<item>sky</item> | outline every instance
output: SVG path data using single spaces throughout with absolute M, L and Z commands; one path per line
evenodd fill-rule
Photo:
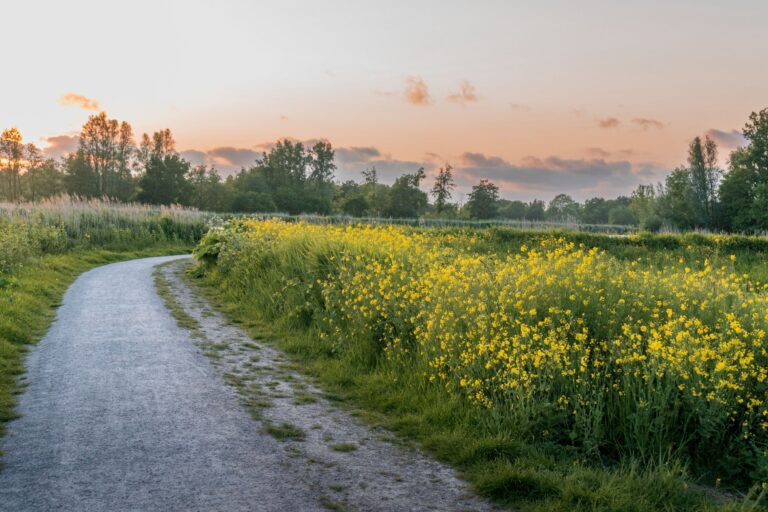
M 685 160 L 688 142 L 697 135 L 711 135 L 719 144 L 724 165 L 729 151 L 743 142 L 739 133 L 751 112 L 768 107 L 768 40 L 764 28 L 768 7 L 764 0 L 648 0 L 633 2 L 626 0 L 429 0 L 387 1 L 211 0 L 106 2 L 87 0 L 0 0 L 4 44 L 0 48 L 0 128 L 18 126 L 27 141 L 43 146 L 52 157 L 72 149 L 86 117 L 102 110 L 117 119 L 130 121 L 137 135 L 170 127 L 183 154 L 194 163 L 209 163 L 227 173 L 248 165 L 277 139 L 329 140 L 337 150 L 338 179 L 358 179 L 362 170 L 374 164 L 386 181 L 423 166 L 430 175 L 447 162 L 456 168 L 459 201 L 481 177 L 493 180 L 507 199 L 549 199 L 562 191 L 579 200 L 598 195 L 610 197 L 631 192 L 639 183 L 654 183 Z

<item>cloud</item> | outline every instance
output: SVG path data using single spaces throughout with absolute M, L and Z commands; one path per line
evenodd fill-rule
M 448 100 L 459 104 L 464 105 L 469 102 L 476 102 L 478 99 L 475 88 L 471 83 L 467 81 L 463 81 L 461 84 L 460 89 L 458 93 L 449 95 Z
M 601 119 L 598 122 L 599 127 L 608 129 L 609 128 L 615 128 L 619 127 L 621 123 L 619 119 L 612 117 Z
M 426 106 L 432 103 L 428 89 L 424 81 L 419 77 L 407 77 L 406 84 L 404 92 L 404 96 L 407 102 L 413 105 L 422 106 Z
M 207 152 L 192 149 L 190 150 L 185 150 L 180 152 L 180 155 L 194 166 L 201 165 L 210 165 L 210 163 Z
M 359 181 L 362 171 L 375 166 L 380 182 L 391 184 L 395 178 L 405 173 L 411 173 L 422 167 L 429 172 L 434 166 L 433 159 L 428 153 L 423 161 L 398 160 L 389 155 L 383 154 L 377 147 L 367 146 L 365 147 L 341 147 L 335 148 L 337 171 L 337 179 L 341 181 L 352 180 Z
M 566 159 L 555 156 L 546 158 L 526 157 L 517 165 L 496 156 L 490 156 L 480 153 L 467 152 L 460 155 L 460 166 L 456 175 L 461 177 L 460 182 L 467 185 L 476 183 L 480 179 L 489 179 L 497 184 L 503 192 L 521 197 L 529 198 L 537 194 L 553 194 L 565 192 L 578 199 L 598 195 L 612 195 L 627 194 L 638 184 L 656 180 L 664 170 L 653 164 L 634 164 L 625 160 L 609 161 L 602 158 L 582 159 Z
M 660 121 L 654 119 L 644 118 L 634 118 L 630 121 L 644 130 L 648 130 L 650 128 L 662 129 L 665 125 Z
M 598 147 L 591 147 L 586 149 L 586 151 L 590 156 L 598 158 L 606 158 L 611 156 L 611 152 Z
M 230 174 L 238 171 L 243 168 L 248 168 L 254 165 L 256 160 L 262 156 L 262 152 L 251 148 L 240 148 L 225 146 L 211 149 L 207 151 L 203 151 L 192 149 L 185 150 L 180 152 L 181 156 L 188 161 L 194 166 L 199 165 L 205 165 L 214 167 L 224 174 Z
M 747 140 L 740 131 L 736 130 L 725 131 L 717 129 L 710 129 L 705 132 L 705 135 L 714 141 L 720 146 L 729 149 L 734 149 L 747 144 Z
M 49 158 L 58 159 L 76 151 L 79 144 L 79 136 L 75 135 L 59 135 L 41 138 L 47 144 L 42 150 L 44 155 Z
M 59 100 L 59 104 L 66 106 L 75 106 L 87 110 L 93 110 L 97 111 L 101 108 L 98 101 L 86 97 L 81 95 L 70 92 L 62 96 Z
M 381 153 L 376 147 L 351 147 L 347 148 L 341 147 L 343 148 L 336 148 L 335 152 L 336 158 L 339 161 L 350 164 L 355 163 L 365 163 L 377 158 L 381 157 Z
M 531 107 L 527 105 L 518 103 L 510 103 L 509 105 L 511 109 L 511 110 L 520 111 L 530 111 Z

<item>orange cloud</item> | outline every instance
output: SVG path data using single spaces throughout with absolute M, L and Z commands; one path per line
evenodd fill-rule
M 62 96 L 59 100 L 59 104 L 66 106 L 76 106 L 86 110 L 93 110 L 97 111 L 101 109 L 98 101 L 81 95 L 70 92 Z
M 618 119 L 613 117 L 608 117 L 610 118 L 605 118 L 598 121 L 598 125 L 602 128 L 617 128 L 621 123 Z
M 463 81 L 461 84 L 460 90 L 458 93 L 449 95 L 447 100 L 464 105 L 468 102 L 476 102 L 478 98 L 476 94 L 475 87 L 471 83 L 467 81 Z
M 43 152 L 47 157 L 57 159 L 65 156 L 76 151 L 79 143 L 79 137 L 76 135 L 57 135 L 55 136 L 50 136 L 42 139 L 47 145 L 43 148 Z
M 646 130 L 650 128 L 654 128 L 661 129 L 664 127 L 664 123 L 654 119 L 644 118 L 635 118 L 630 121 L 634 124 L 638 126 L 643 130 Z
M 431 98 L 427 87 L 423 80 L 419 77 L 408 77 L 406 81 L 406 85 L 404 93 L 405 98 L 408 103 L 419 106 L 431 105 Z

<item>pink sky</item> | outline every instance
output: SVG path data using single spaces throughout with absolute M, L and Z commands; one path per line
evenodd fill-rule
M 110 116 L 131 122 L 138 133 L 169 127 L 186 155 L 228 170 L 247 164 L 268 143 L 284 136 L 300 140 L 329 139 L 339 150 L 340 178 L 356 177 L 363 168 L 376 164 L 386 177 L 448 162 L 457 167 L 462 191 L 484 176 L 498 182 L 507 198 L 550 198 L 558 192 L 568 192 L 577 198 L 628 193 L 639 183 L 658 181 L 668 169 L 684 161 L 687 142 L 696 135 L 713 134 L 721 144 L 722 159 L 739 140 L 731 131 L 741 129 L 750 112 L 768 107 L 768 68 L 763 63 L 768 47 L 763 25 L 768 16 L 768 4 L 757 0 L 732 2 L 680 0 L 676 2 L 554 1 L 550 2 L 472 1 L 359 2 L 349 1 L 136 1 L 127 9 L 108 2 L 73 0 L 62 2 L 29 0 L 3 6 L 5 40 L 18 42 L 4 47 L 0 126 L 18 126 L 28 141 L 63 149 L 89 115 L 103 108 Z

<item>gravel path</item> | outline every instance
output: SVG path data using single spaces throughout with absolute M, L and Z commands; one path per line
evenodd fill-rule
M 0 473 L 0 511 L 294 511 L 337 510 L 405 511 L 428 510 L 494 510 L 471 496 L 450 469 L 418 453 L 381 440 L 385 433 L 368 429 L 331 404 L 299 376 L 284 369 L 280 352 L 249 339 L 242 331 L 230 325 L 184 285 L 177 262 L 161 269 L 178 303 L 198 325 L 191 331 L 178 326 L 152 284 L 154 267 L 177 257 L 143 259 L 104 266 L 81 275 L 68 291 L 50 332 L 27 356 L 26 390 L 19 398 L 20 419 L 10 423 L 2 443 L 4 468 Z

